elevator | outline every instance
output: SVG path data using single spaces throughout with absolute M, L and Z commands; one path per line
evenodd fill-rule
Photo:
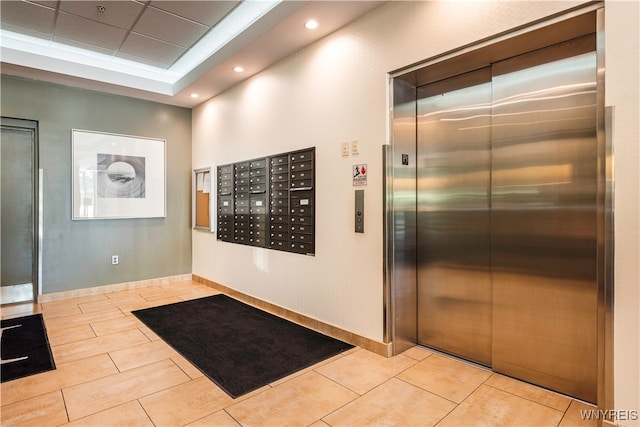
M 610 230 L 606 222 L 607 179 L 606 174 L 607 154 L 602 141 L 603 103 L 602 57 L 599 51 L 598 28 L 601 9 L 576 14 L 458 54 L 452 54 L 393 76 L 392 184 L 387 186 L 387 244 L 393 345 L 396 353 L 416 343 L 488 367 L 494 371 L 593 403 L 603 400 L 605 338 L 603 312 L 607 258 L 604 237 Z

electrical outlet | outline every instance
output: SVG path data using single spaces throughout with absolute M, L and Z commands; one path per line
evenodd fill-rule
M 119 263 L 119 256 L 117 255 L 113 255 L 111 259 L 112 266 L 113 265 L 118 265 Z

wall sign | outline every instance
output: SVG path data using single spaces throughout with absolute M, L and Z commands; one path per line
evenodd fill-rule
M 353 182 L 353 186 L 363 186 L 367 185 L 367 175 L 368 169 L 367 164 L 357 164 L 353 166 L 352 170 Z

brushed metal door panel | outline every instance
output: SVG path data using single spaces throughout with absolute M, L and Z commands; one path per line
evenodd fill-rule
M 491 303 L 489 187 L 490 183 L 491 103 L 490 69 L 485 69 L 418 88 L 418 127 L 417 189 L 418 231 L 417 235 L 418 301 L 418 342 L 425 345 L 486 365 L 491 365 Z
M 597 224 L 596 57 L 594 52 L 493 76 L 493 129 L 491 194 L 492 216 L 493 334 L 492 369 L 591 402 L 597 401 Z
M 394 327 L 392 332 L 393 348 L 394 354 L 398 354 L 414 346 L 417 340 L 416 318 L 417 314 L 416 291 L 416 88 L 402 81 L 395 79 L 393 99 L 393 123 L 392 184 L 393 202 L 390 218 L 392 229 L 391 241 L 393 256 L 392 263 L 394 272 L 390 275 L 391 285 L 392 305 L 390 309 Z

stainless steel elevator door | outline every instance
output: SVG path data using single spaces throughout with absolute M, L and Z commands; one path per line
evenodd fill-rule
M 596 59 L 594 52 L 520 69 L 527 57 L 495 65 L 493 78 L 492 193 L 492 265 L 493 339 L 492 366 L 494 370 L 591 402 L 596 402 L 597 380 L 597 224 Z
M 488 68 L 418 88 L 417 115 L 417 264 L 418 342 L 485 365 L 491 365 L 491 304 L 489 187 L 490 183 L 491 101 L 490 69 Z
M 597 402 L 597 204 L 598 164 L 596 130 L 596 56 L 591 36 L 493 64 L 487 68 L 417 88 L 417 317 L 418 343 L 489 366 L 499 372 L 588 401 Z

